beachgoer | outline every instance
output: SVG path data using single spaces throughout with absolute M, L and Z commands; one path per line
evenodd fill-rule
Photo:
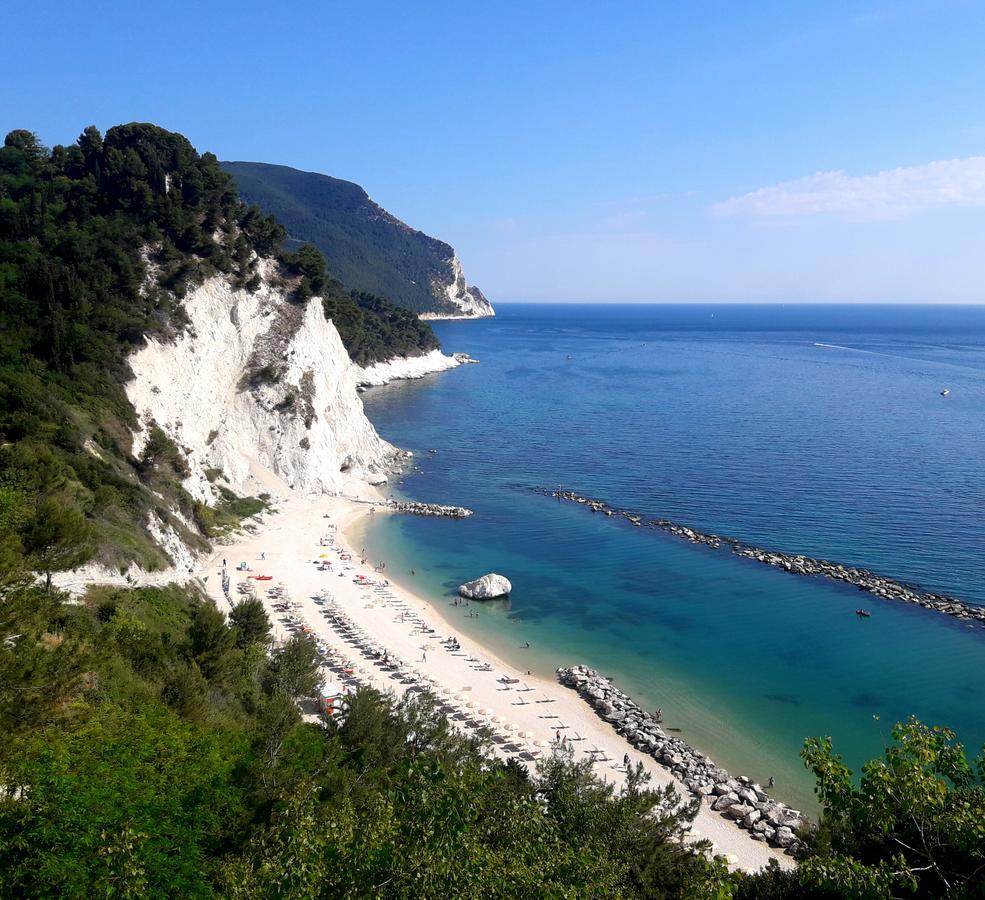
M 768 780 L 768 786 L 769 788 L 773 788 L 775 784 L 775 780 L 773 776 L 770 776 Z
M 531 670 L 527 670 L 525 674 L 529 676 L 532 675 L 532 671 Z
M 422 655 L 422 662 L 427 662 L 426 653 L 427 652 L 423 652 Z
M 561 738 L 560 730 L 556 730 L 556 743 L 560 744 Z
M 525 647 L 523 648 L 529 648 L 530 646 L 530 645 L 529 641 L 526 641 L 523 646 Z
M 630 763 L 630 759 L 628 753 L 624 754 L 623 764 L 624 762 L 624 767 L 628 770 Z
M 265 560 L 265 552 L 261 552 L 260 557 L 261 560 Z
M 411 569 L 411 572 L 412 576 L 416 576 L 416 571 L 415 569 Z
M 663 709 L 659 708 L 655 711 L 655 718 L 657 722 L 663 721 L 662 720 L 662 710 Z

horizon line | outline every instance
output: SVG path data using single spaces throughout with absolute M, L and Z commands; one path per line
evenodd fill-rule
M 827 301 L 823 300 L 517 300 L 497 300 L 494 305 L 597 305 L 630 306 L 675 305 L 679 306 L 692 305 L 738 306 L 745 305 L 780 306 L 788 305 L 805 306 L 910 306 L 933 307 L 985 307 L 985 299 L 970 301 L 848 300 Z

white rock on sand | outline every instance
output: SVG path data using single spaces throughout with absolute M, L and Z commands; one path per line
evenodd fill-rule
M 509 595 L 512 590 L 511 582 L 505 577 L 492 572 L 475 580 L 462 584 L 458 590 L 459 594 L 468 599 L 492 599 Z

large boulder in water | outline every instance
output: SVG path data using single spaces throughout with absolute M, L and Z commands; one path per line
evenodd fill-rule
M 459 587 L 459 594 L 465 598 L 479 600 L 496 598 L 508 595 L 511 591 L 512 586 L 509 580 L 503 576 L 491 572 L 477 579 L 463 584 Z

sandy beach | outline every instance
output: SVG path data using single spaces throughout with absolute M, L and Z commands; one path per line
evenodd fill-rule
M 689 793 L 669 772 L 621 738 L 570 689 L 514 668 L 457 630 L 426 601 L 375 568 L 380 560 L 359 561 L 359 548 L 349 547 L 345 532 L 364 516 L 389 514 L 375 507 L 381 496 L 376 489 L 355 481 L 344 496 L 301 497 L 282 485 L 275 491 L 277 512 L 269 514 L 255 534 L 242 534 L 219 548 L 197 574 L 220 609 L 227 613 L 231 606 L 221 590 L 223 561 L 231 580 L 229 594 L 233 603 L 240 599 L 239 583 L 252 584 L 267 608 L 278 641 L 303 626 L 340 659 L 351 661 L 353 680 L 398 695 L 422 684 L 461 715 L 460 727 L 469 727 L 464 720 L 480 721 L 499 736 L 493 752 L 505 756 L 524 754 L 528 763 L 550 752 L 559 735 L 571 744 L 576 758 L 593 757 L 596 774 L 619 787 L 625 779 L 624 754 L 635 764 L 642 763 L 656 785 L 674 784 L 683 797 Z M 702 806 L 692 828 L 697 836 L 708 839 L 735 867 L 754 872 L 775 858 L 784 868 L 794 865 L 791 859 Z M 417 686 L 364 655 L 349 639 L 354 632 L 386 654 L 389 661 L 399 660 L 404 672 L 416 672 Z M 339 675 L 326 671 L 326 681 L 338 681 Z M 457 649 L 445 643 L 454 637 Z M 272 576 L 267 581 L 249 576 Z

